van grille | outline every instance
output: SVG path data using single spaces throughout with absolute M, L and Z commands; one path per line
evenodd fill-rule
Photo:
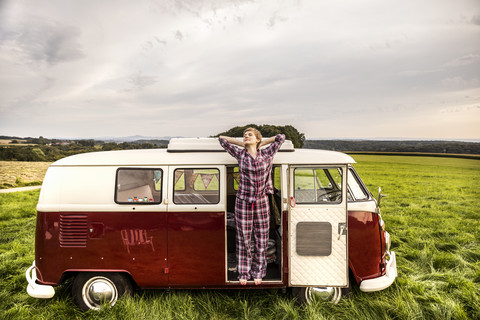
M 87 247 L 87 215 L 81 215 L 77 214 L 73 215 L 65 215 L 61 214 L 60 217 L 60 247 Z

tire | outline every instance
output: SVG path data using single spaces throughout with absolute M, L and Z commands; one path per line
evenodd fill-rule
M 342 296 L 342 292 L 341 288 L 333 287 L 292 287 L 292 293 L 298 304 L 303 305 L 310 305 L 313 301 L 318 300 L 329 301 L 335 304 L 339 302 L 339 301 Z
M 123 275 L 116 273 L 80 273 L 75 277 L 72 288 L 73 301 L 84 311 L 93 310 L 99 310 L 102 305 L 106 304 L 113 306 L 120 297 L 124 295 L 130 295 L 132 292 L 132 286 L 130 281 Z

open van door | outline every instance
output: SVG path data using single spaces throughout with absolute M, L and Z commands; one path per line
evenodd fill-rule
M 289 233 L 289 285 L 295 287 L 346 287 L 348 283 L 347 228 L 347 165 L 325 166 L 314 166 L 290 166 L 289 215 L 288 227 Z

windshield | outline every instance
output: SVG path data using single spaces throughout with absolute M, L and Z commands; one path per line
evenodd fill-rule
M 348 201 L 368 200 L 369 198 L 368 192 L 366 188 L 361 181 L 361 180 L 358 175 L 353 168 L 349 168 L 348 173 Z

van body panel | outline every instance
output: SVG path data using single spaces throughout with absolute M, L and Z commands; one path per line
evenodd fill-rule
M 109 212 L 105 213 L 93 212 L 37 212 L 37 219 L 36 246 L 35 258 L 37 269 L 42 271 L 37 275 L 40 283 L 57 284 L 64 272 L 76 270 L 90 271 L 95 270 L 124 270 L 132 275 L 137 284 L 142 287 L 160 287 L 168 285 L 168 275 L 164 270 L 168 267 L 167 260 L 167 212 L 160 212 L 153 214 L 149 212 Z M 85 225 L 77 221 L 70 224 L 78 224 L 74 230 L 62 226 L 62 219 L 69 223 L 68 218 L 86 216 Z M 65 238 L 70 239 L 62 244 Z M 103 230 L 99 227 L 103 225 Z
M 223 249 L 225 245 L 225 212 L 168 212 L 168 258 L 170 286 L 187 286 L 191 287 L 202 286 L 213 286 L 225 284 L 225 252 Z
M 382 261 L 383 244 L 384 242 L 382 238 L 377 214 L 373 212 L 359 211 L 349 211 L 348 225 L 349 225 L 348 239 L 349 247 L 349 264 L 358 283 L 366 279 L 377 277 L 382 275 L 381 265 Z

